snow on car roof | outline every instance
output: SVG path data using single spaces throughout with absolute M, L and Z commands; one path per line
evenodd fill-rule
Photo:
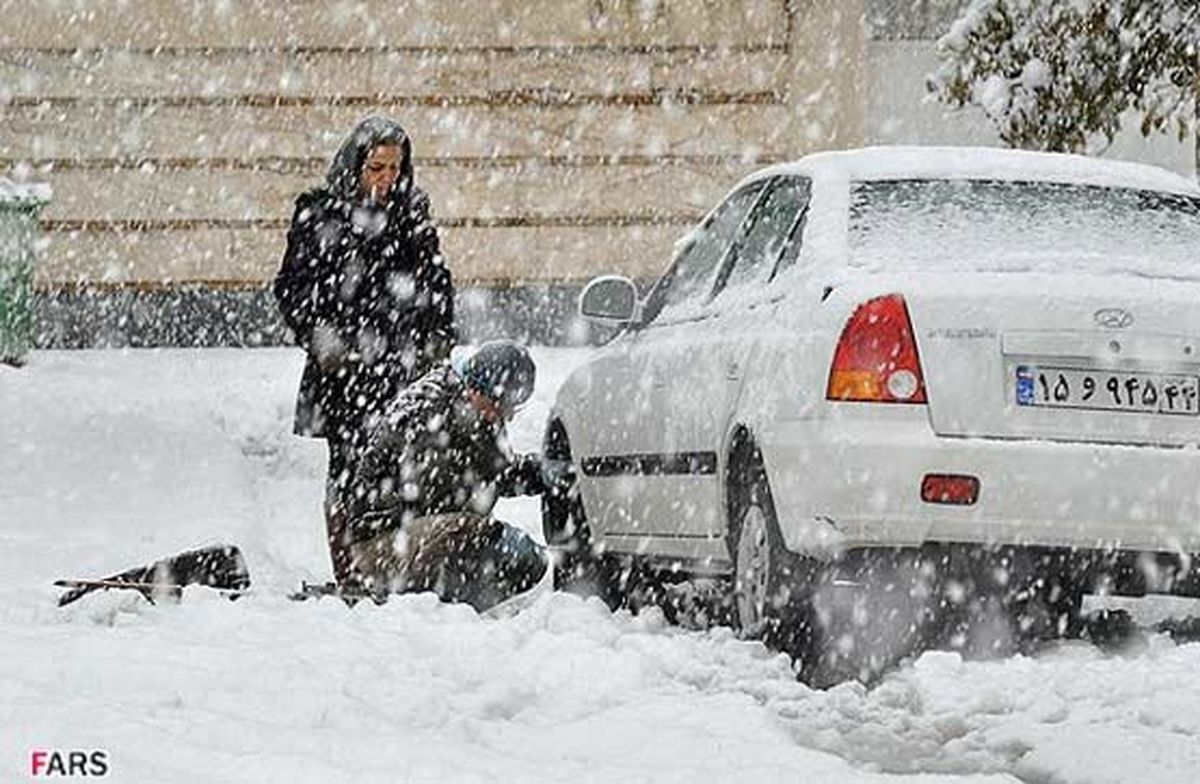
M 874 180 L 925 179 L 1032 180 L 1164 191 L 1200 196 L 1200 187 L 1191 180 L 1158 167 L 1125 161 L 1106 160 L 1070 154 L 1037 152 L 994 148 L 958 147 L 880 146 L 844 151 L 814 153 L 790 163 L 779 164 L 756 173 L 753 178 L 773 174 L 790 173 L 851 181 Z

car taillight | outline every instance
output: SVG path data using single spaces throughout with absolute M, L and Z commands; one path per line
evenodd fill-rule
M 977 477 L 970 475 L 948 474 L 926 474 L 922 479 L 920 490 L 922 501 L 929 503 L 957 505 L 974 505 L 979 497 L 980 482 Z
M 926 391 L 915 339 L 904 297 L 898 294 L 891 294 L 872 299 L 858 306 L 844 328 L 835 352 L 827 388 L 827 399 L 838 401 L 858 401 L 904 403 L 926 403 Z

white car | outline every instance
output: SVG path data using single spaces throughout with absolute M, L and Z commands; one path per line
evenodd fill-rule
M 574 464 L 577 494 L 546 500 L 546 538 L 570 553 L 569 569 L 602 554 L 608 561 L 689 576 L 733 577 L 733 620 L 790 651 L 809 669 L 866 649 L 892 646 L 934 616 L 970 617 L 993 605 L 1028 627 L 1041 617 L 1055 633 L 1075 628 L 1084 592 L 1199 594 L 1200 527 L 1200 191 L 1194 182 L 1153 167 L 1070 156 L 989 149 L 892 147 L 818 154 L 751 174 L 677 244 L 673 261 L 643 300 L 629 279 L 610 275 L 591 281 L 580 298 L 582 315 L 623 329 L 562 385 L 548 423 L 545 452 Z M 606 591 L 629 589 L 615 571 L 600 569 Z M 831 618 L 831 607 L 852 607 L 849 619 Z

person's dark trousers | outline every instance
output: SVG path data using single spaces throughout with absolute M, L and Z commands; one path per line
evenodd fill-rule
M 353 555 L 353 571 L 367 591 L 377 594 L 432 591 L 443 601 L 465 603 L 482 612 L 537 585 L 549 567 L 545 549 L 518 528 L 482 515 L 464 512 L 454 512 L 413 518 L 400 531 L 386 530 L 365 541 L 354 542 L 348 549 Z
M 346 527 L 349 489 L 355 466 L 357 453 L 352 441 L 330 436 L 327 440 L 329 451 L 328 472 L 326 488 L 325 509 L 327 536 L 335 581 L 340 585 L 347 585 L 356 583 L 349 546 L 349 533 Z

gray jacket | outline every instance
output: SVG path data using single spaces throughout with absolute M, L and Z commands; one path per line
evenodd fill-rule
M 447 363 L 430 371 L 401 392 L 373 427 L 352 482 L 348 528 L 351 541 L 364 541 L 385 531 L 400 529 L 407 521 L 428 515 L 463 512 L 488 516 L 498 496 L 538 494 L 544 491 L 538 455 L 515 456 L 508 443 L 504 424 L 485 421 L 468 403 L 464 382 Z

